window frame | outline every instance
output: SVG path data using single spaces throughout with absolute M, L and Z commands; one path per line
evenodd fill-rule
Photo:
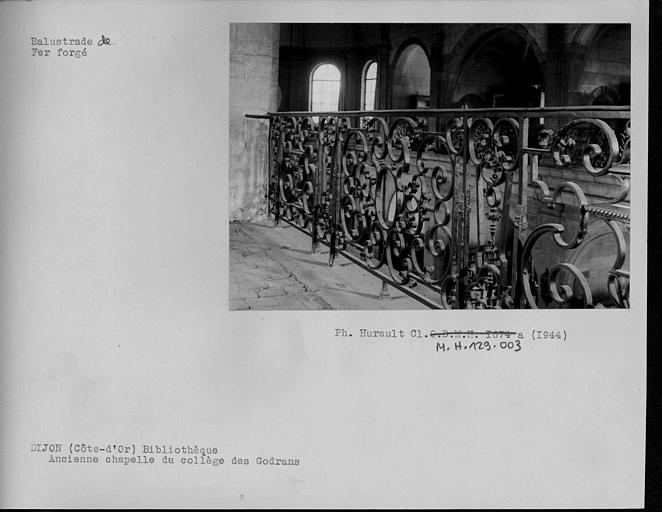
M 361 89 L 360 106 L 360 110 L 375 110 L 377 105 L 378 93 L 378 82 L 379 66 L 376 60 L 371 59 L 366 62 L 363 68 L 361 79 Z M 366 109 L 366 100 L 367 84 L 368 76 L 367 78 L 368 71 L 372 65 L 376 66 L 375 78 L 369 80 L 374 80 L 375 84 L 373 104 L 371 109 Z
M 314 86 L 315 79 L 314 77 L 316 72 L 323 66 L 331 66 L 337 70 L 339 78 L 338 79 L 338 101 L 336 111 L 341 111 L 342 85 L 342 80 L 343 76 L 341 68 L 336 63 L 328 61 L 324 61 L 316 64 L 309 73 L 309 95 L 308 110 L 314 113 L 313 104 Z M 317 80 L 320 81 L 331 81 L 329 80 Z

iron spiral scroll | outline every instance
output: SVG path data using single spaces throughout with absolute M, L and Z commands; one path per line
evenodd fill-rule
M 615 111 L 573 113 L 571 121 L 561 122 L 565 112 L 544 114 L 559 128 L 555 131 L 541 123 L 541 111 L 493 109 L 476 112 L 465 110 L 433 111 L 270 114 L 270 178 L 268 190 L 269 209 L 278 224 L 282 219 L 311 235 L 313 252 L 322 244 L 329 245 L 329 265 L 342 253 L 368 270 L 433 307 L 475 309 L 562 307 L 629 307 L 628 253 L 630 169 L 629 112 Z M 601 240 L 610 236 L 610 255 L 614 259 L 598 292 L 573 254 L 590 238 L 597 222 L 603 225 Z M 604 181 L 608 184 L 608 198 L 585 193 L 583 187 Z M 552 244 L 559 261 L 551 265 L 538 255 Z M 554 222 L 544 222 L 549 215 L 557 217 Z

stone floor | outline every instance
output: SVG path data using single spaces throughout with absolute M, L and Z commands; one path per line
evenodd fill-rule
M 311 254 L 311 238 L 285 222 L 274 228 L 272 220 L 264 223 L 230 223 L 230 310 L 319 310 L 326 309 L 399 310 L 426 309 L 424 305 L 390 286 L 386 288 L 386 296 L 382 295 L 383 288 L 380 280 L 340 255 L 332 267 L 328 266 L 329 248 L 321 244 L 315 254 Z

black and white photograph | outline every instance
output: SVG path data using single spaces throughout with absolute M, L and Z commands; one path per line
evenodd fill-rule
M 629 308 L 631 26 L 627 24 L 501 23 L 448 24 L 388 23 L 236 23 L 230 29 L 230 221 L 230 290 L 230 310 L 391 309 L 541 309 Z
M 655 86 L 648 84 L 662 8 L 655 19 L 648 0 L 21 0 L 0 2 L 0 290 L 0 509 L 237 509 L 269 510 L 354 509 L 639 509 L 656 490 L 649 373 L 657 368 L 650 350 L 657 334 L 648 327 L 649 289 L 649 211 L 658 208 L 652 187 Z

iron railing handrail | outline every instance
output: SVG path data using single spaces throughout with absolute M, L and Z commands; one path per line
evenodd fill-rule
M 322 116 L 345 117 L 398 116 L 433 117 L 444 115 L 458 115 L 465 116 L 488 115 L 498 115 L 504 117 L 553 117 L 565 118 L 588 117 L 621 118 L 630 117 L 630 105 L 626 106 L 573 106 L 524 108 L 526 107 L 502 107 L 461 109 L 457 108 L 443 109 L 402 109 L 380 110 L 324 111 L 294 111 L 268 112 L 264 114 L 245 114 L 246 118 L 268 119 L 272 117 L 282 117 L 286 116 L 299 117 L 313 117 Z

